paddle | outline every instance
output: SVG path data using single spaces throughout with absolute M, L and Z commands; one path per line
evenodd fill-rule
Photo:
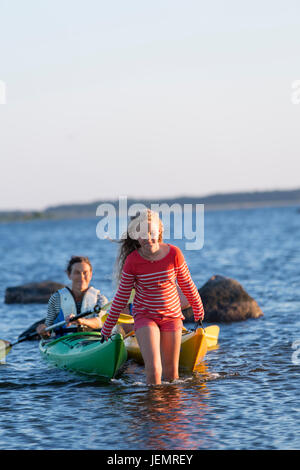
M 130 315 L 122 313 L 119 316 L 117 323 L 132 324 L 134 323 L 134 318 Z M 107 318 L 109 314 L 107 313 L 108 314 L 104 314 L 101 318 L 102 321 L 105 321 Z
M 45 323 L 45 318 L 41 319 L 41 320 L 37 321 L 24 331 L 18 336 L 18 340 L 20 340 L 24 338 L 24 340 L 35 340 L 40 338 L 40 337 L 36 330 L 39 325 Z M 127 324 L 133 323 L 132 317 L 129 314 L 127 317 L 122 314 L 122 318 L 117 322 L 120 323 L 129 323 Z M 135 290 L 133 289 L 130 296 L 129 303 L 132 303 L 135 294 Z M 107 315 L 105 315 L 103 319 L 105 321 L 107 317 Z M 104 310 L 107 308 L 101 308 Z
M 132 324 L 134 323 L 134 319 L 132 315 L 129 315 L 124 313 L 120 313 L 117 323 L 119 324 L 121 323 L 128 324 Z M 135 289 L 132 289 L 130 297 L 128 301 L 128 305 L 132 303 L 135 295 Z M 105 314 L 101 317 L 101 319 L 104 323 L 109 314 L 109 313 Z
M 28 328 L 24 331 L 18 336 L 18 340 L 22 339 L 26 337 L 26 339 L 31 340 L 39 339 L 40 337 L 37 331 L 38 326 L 45 323 L 46 318 L 44 316 L 44 318 L 35 322 Z M 31 337 L 31 333 L 35 333 L 35 335 L 32 335 Z
M 102 310 L 105 310 L 111 305 L 112 301 L 110 301 L 101 308 L 98 304 L 94 307 L 93 311 L 84 312 L 67 320 L 62 321 L 49 326 L 45 328 L 45 331 L 51 331 L 65 325 L 65 324 L 73 322 L 79 319 L 94 313 L 98 313 Z M 36 331 L 28 335 L 21 338 L 16 341 L 17 342 L 11 343 L 4 340 L 0 340 L 0 361 L 8 353 L 13 346 L 22 342 L 36 335 Z

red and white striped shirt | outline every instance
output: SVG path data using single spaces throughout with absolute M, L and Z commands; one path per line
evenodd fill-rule
M 120 313 L 127 305 L 132 289 L 135 288 L 135 294 L 132 311 L 133 316 L 140 314 L 160 317 L 165 316 L 184 319 L 181 309 L 180 301 L 176 285 L 176 281 L 189 302 L 193 310 L 195 321 L 203 319 L 204 315 L 203 305 L 197 289 L 191 277 L 183 255 L 180 249 L 172 245 L 169 245 L 169 251 L 165 257 L 156 261 L 149 261 L 142 257 L 136 250 L 129 254 L 125 261 L 119 287 L 114 299 L 108 316 L 102 328 L 102 332 L 105 336 L 109 336 L 119 317 Z

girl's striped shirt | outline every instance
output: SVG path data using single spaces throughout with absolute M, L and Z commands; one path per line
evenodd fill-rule
M 176 285 L 177 282 L 193 309 L 195 321 L 203 319 L 204 315 L 203 305 L 200 296 L 191 276 L 183 255 L 180 249 L 172 245 L 169 245 L 169 251 L 165 257 L 156 261 L 151 261 L 147 260 L 140 255 L 137 250 L 128 255 L 125 261 L 119 286 L 111 307 L 109 315 L 102 328 L 102 332 L 105 336 L 109 336 L 119 317 L 120 313 L 127 305 L 132 289 L 135 288 L 135 295 L 132 308 L 133 317 L 139 314 L 161 317 L 184 318 L 182 314 L 179 296 Z

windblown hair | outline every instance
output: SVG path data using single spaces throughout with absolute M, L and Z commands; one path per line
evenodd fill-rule
M 147 218 L 148 223 L 154 220 L 159 222 L 159 235 L 158 242 L 161 243 L 163 239 L 163 225 L 157 213 L 149 209 L 145 209 L 144 211 L 139 212 L 133 217 L 131 219 L 128 225 L 126 234 L 123 235 L 121 239 L 118 243 L 120 244 L 119 253 L 116 260 L 114 277 L 118 285 L 119 284 L 121 277 L 124 264 L 126 259 L 129 254 L 136 250 L 141 246 L 138 240 L 134 238 L 133 233 L 140 225 L 143 221 L 144 223 Z
M 72 266 L 76 263 L 80 263 L 84 262 L 88 264 L 90 267 L 92 272 L 92 265 L 88 257 L 80 256 L 72 256 L 68 262 L 66 270 L 67 274 L 71 274 L 72 270 Z

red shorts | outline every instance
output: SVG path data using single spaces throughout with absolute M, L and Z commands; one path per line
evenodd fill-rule
M 146 316 L 142 314 L 137 314 L 134 318 L 134 327 L 135 331 L 140 328 L 147 326 L 157 325 L 161 331 L 173 331 L 182 330 L 183 324 L 181 317 L 175 318 L 163 316 Z

